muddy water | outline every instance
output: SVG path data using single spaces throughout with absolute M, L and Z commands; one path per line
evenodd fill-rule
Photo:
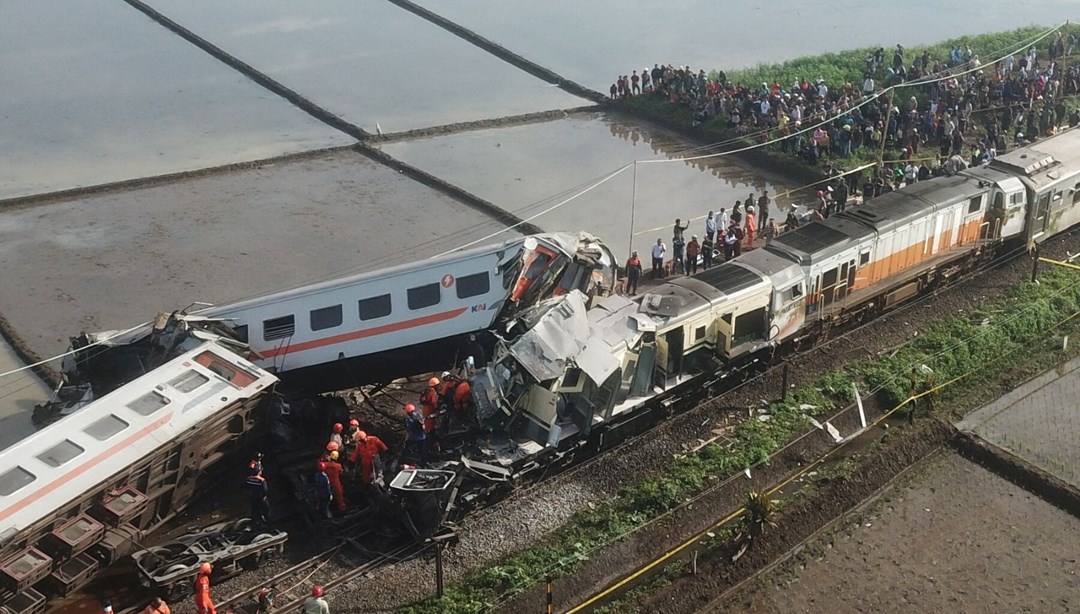
M 701 235 L 704 229 L 702 218 L 710 209 L 730 208 L 734 202 L 767 188 L 773 195 L 786 188 L 760 172 L 753 171 L 729 158 L 716 158 L 690 163 L 672 157 L 690 147 L 667 132 L 643 128 L 623 119 L 597 114 L 579 114 L 557 121 L 500 129 L 493 129 L 383 146 L 390 154 L 445 179 L 524 217 L 531 217 L 555 205 L 626 164 L 638 160 L 666 160 L 662 163 L 642 163 L 637 168 L 636 195 L 633 169 L 626 170 L 595 189 L 533 220 L 545 230 L 587 230 L 602 237 L 621 255 L 627 254 L 631 241 L 631 211 L 634 217 L 633 248 L 645 251 L 658 236 L 669 242 L 674 218 L 693 219 L 690 233 Z
M 40 355 L 54 355 L 66 349 L 68 336 L 87 330 L 125 329 L 152 318 L 158 311 L 182 308 L 197 300 L 217 302 L 262 294 L 345 274 L 384 267 L 432 256 L 503 227 L 491 219 L 388 168 L 348 151 L 259 168 L 198 178 L 137 190 L 131 190 L 0 213 L 0 270 L 3 274 L 0 311 Z
M 930 43 L 961 35 L 1013 29 L 1031 23 L 1055 25 L 1080 15 L 1076 0 L 1023 0 L 970 3 L 921 0 L 892 3 L 875 0 L 812 0 L 796 3 L 717 2 L 713 0 L 693 0 L 669 3 L 617 0 L 548 0 L 542 3 L 529 0 L 417 0 L 422 5 L 558 73 L 604 93 L 618 75 L 658 63 L 686 64 L 707 70 L 746 66 L 865 46 Z
M 36 431 L 30 419 L 34 405 L 42 402 L 48 399 L 51 391 L 42 381 L 29 371 L 25 371 L 0 378 L 0 451 Z M 0 374 L 25 366 L 6 342 L 0 337 Z
M 587 103 L 505 63 L 457 37 L 383 0 L 335 0 L 310 4 L 286 0 L 150 0 L 151 6 L 327 109 L 368 130 L 394 132 L 427 126 L 577 106 Z
M 351 139 L 308 116 L 154 23 L 125 4 L 112 0 L 84 0 L 68 3 L 7 0 L 0 23 L 0 196 L 4 198 L 250 160 L 346 143 Z

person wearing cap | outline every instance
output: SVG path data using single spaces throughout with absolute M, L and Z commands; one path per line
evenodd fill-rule
M 321 517 L 331 518 L 330 507 L 330 503 L 332 499 L 332 492 L 329 478 L 326 472 L 326 463 L 320 460 L 317 464 L 317 470 L 314 476 L 313 482 L 315 493 L 317 510 Z
M 685 265 L 687 274 L 692 275 L 696 274 L 698 265 L 698 257 L 700 253 L 700 245 L 696 235 L 692 235 L 690 242 L 686 245 L 686 261 Z
M 217 614 L 216 608 L 211 597 L 210 586 L 210 576 L 213 570 L 212 564 L 208 562 L 204 562 L 200 566 L 195 584 L 195 593 L 194 598 L 197 614 Z
M 301 610 L 303 614 L 330 614 L 329 606 L 324 597 L 324 588 L 320 585 L 314 585 L 311 595 L 304 600 Z
M 268 499 L 268 484 L 259 467 L 252 467 L 245 482 L 245 486 L 249 492 L 250 504 L 250 516 L 253 524 L 257 527 L 270 527 L 270 507 Z
M 171 614 L 169 607 L 163 599 L 159 597 L 155 597 L 150 603 L 142 612 L 142 614 Z
M 361 431 L 358 436 L 358 445 L 350 460 L 355 465 L 359 463 L 361 475 L 361 485 L 366 488 L 371 486 L 374 480 L 379 475 L 379 454 L 388 451 L 388 446 L 378 437 Z
M 343 437 L 344 427 L 342 423 L 338 422 L 332 425 L 332 431 L 329 438 L 329 441 L 337 443 L 339 447 L 343 445 L 344 441 Z
M 628 259 L 625 266 L 627 279 L 626 286 L 626 293 L 631 296 L 637 293 L 638 286 L 643 271 L 642 264 L 637 251 L 635 249 Z
M 329 461 L 325 462 L 323 471 L 327 476 L 336 510 L 339 514 L 345 511 L 346 505 L 341 478 L 343 472 L 343 468 L 339 461 L 340 455 L 340 451 L 331 451 Z
M 423 413 L 424 429 L 425 433 L 431 434 L 434 430 L 438 413 L 439 397 L 438 389 L 441 382 L 438 377 L 431 377 L 428 382 L 428 387 L 421 396 L 420 401 Z
M 422 417 L 413 404 L 407 404 L 404 409 L 406 417 L 405 449 L 416 462 L 423 464 L 426 457 L 427 435 L 424 429 L 424 422 Z
M 102 613 L 105 614 L 113 614 L 113 608 L 110 602 L 104 602 L 102 608 Z

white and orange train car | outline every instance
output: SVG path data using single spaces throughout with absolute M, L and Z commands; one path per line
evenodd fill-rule
M 478 405 L 488 417 L 523 415 L 524 435 L 540 444 L 565 446 L 605 426 L 610 432 L 620 415 L 631 415 L 690 378 L 712 376 L 784 344 L 817 338 L 836 326 L 890 309 L 1005 252 L 1031 246 L 1080 223 L 1080 130 L 1071 130 L 953 176 L 930 179 L 881 196 L 845 212 L 780 235 L 767 248 L 754 250 L 697 275 L 675 279 L 651 289 L 641 298 L 610 297 L 584 314 L 584 301 L 570 302 L 582 315 L 565 306 L 554 307 L 523 339 L 497 347 L 493 366 L 483 371 L 474 383 Z M 566 348 L 566 352 L 553 356 L 535 351 L 537 347 Z

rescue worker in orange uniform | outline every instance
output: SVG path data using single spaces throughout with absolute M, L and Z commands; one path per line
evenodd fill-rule
M 212 600 L 210 590 L 210 575 L 213 569 L 212 565 L 208 561 L 201 564 L 195 584 L 195 603 L 197 614 L 216 614 L 217 612 Z
M 338 512 L 344 512 L 346 508 L 346 504 L 343 492 L 343 488 L 341 480 L 343 469 L 342 465 L 338 461 L 340 455 L 339 451 L 335 450 L 330 452 L 330 459 L 325 463 L 324 471 L 329 481 L 332 494 L 336 508 Z
M 429 434 L 434 431 L 438 414 L 439 400 L 440 396 L 439 393 L 440 379 L 436 377 L 429 378 L 428 389 L 421 397 L 420 401 L 423 408 L 424 431 Z
M 170 614 L 170 609 L 161 597 L 157 597 L 143 610 L 142 614 Z
M 464 418 L 471 404 L 471 385 L 467 379 L 462 379 L 455 388 L 454 395 L 454 402 L 453 406 L 459 418 Z
M 354 465 L 359 461 L 361 473 L 361 485 L 366 488 L 372 485 L 374 474 L 374 465 L 376 458 L 380 453 L 388 451 L 388 447 L 379 437 L 360 431 L 357 436 L 358 445 L 350 460 Z

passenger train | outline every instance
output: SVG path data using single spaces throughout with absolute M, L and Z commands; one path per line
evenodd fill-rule
M 90 581 L 97 571 L 135 550 L 145 536 L 186 508 L 196 495 L 204 470 L 241 451 L 249 432 L 256 428 L 258 410 L 278 381 L 277 377 L 214 342 L 205 342 L 90 404 L 64 420 L 35 433 L 0 453 L 0 604 L 11 614 L 42 611 L 47 595 L 65 595 Z
M 883 312 L 986 261 L 1005 248 L 1031 246 L 1080 223 L 1080 130 L 1071 130 L 1001 156 L 987 164 L 952 176 L 927 180 L 881 196 L 845 212 L 780 235 L 766 248 L 756 249 L 708 270 L 661 284 L 635 300 L 613 295 L 590 307 L 585 297 L 573 296 L 547 303 L 523 315 L 525 334 L 499 342 L 492 363 L 476 375 L 472 384 L 478 414 L 489 428 L 509 428 L 531 447 L 561 448 L 565 452 L 614 440 L 618 430 L 689 379 L 714 377 L 755 358 L 768 360 L 780 345 L 816 340 L 837 325 Z
M 442 369 L 492 345 L 486 332 L 498 330 L 500 322 L 544 299 L 579 289 L 591 295 L 614 284 L 615 259 L 603 242 L 586 233 L 554 233 L 524 237 L 386 269 L 341 278 L 187 313 L 162 314 L 153 322 L 126 333 L 84 333 L 71 339 L 74 352 L 62 364 L 66 385 L 52 401 L 35 407 L 34 420 L 42 425 L 70 413 L 205 339 L 211 339 L 255 354 L 254 363 L 282 377 L 291 395 L 323 392 L 394 379 L 402 374 Z

